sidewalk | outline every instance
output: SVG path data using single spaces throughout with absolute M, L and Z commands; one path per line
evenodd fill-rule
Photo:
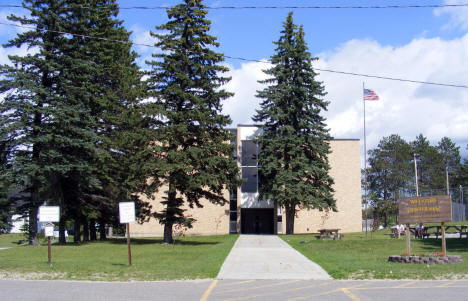
M 322 280 L 333 279 L 320 266 L 309 260 L 278 237 L 274 235 L 241 235 L 236 242 L 222 266 L 217 278 L 220 279 L 309 279 Z

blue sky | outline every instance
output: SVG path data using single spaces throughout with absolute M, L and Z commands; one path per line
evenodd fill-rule
M 311 52 L 315 54 L 331 50 L 352 39 L 372 39 L 384 45 L 400 46 L 408 43 L 413 39 L 419 37 L 440 37 L 446 39 L 462 36 L 465 32 L 458 27 L 447 29 L 445 25 L 450 23 L 450 14 L 435 16 L 433 8 L 409 8 L 407 9 L 293 9 L 295 23 L 304 25 L 307 40 Z M 209 11 L 208 17 L 212 22 L 212 34 L 217 36 L 221 44 L 219 51 L 227 55 L 256 59 L 268 58 L 273 52 L 274 48 L 272 41 L 277 40 L 284 20 L 290 9 L 221 9 Z M 368 1 L 325 1 L 303 0 L 206 0 L 205 5 L 214 7 L 219 6 L 347 6 L 423 4 L 443 4 L 443 1 L 384 1 L 380 0 Z M 122 9 L 120 15 L 126 27 L 153 30 L 155 26 L 167 21 L 165 10 L 152 10 Z M 178 1 L 160 0 L 119 0 L 120 6 L 168 6 L 178 3 Z M 236 67 L 240 66 L 240 60 L 226 60 Z
M 460 8 L 352 9 L 294 9 L 294 20 L 296 24 L 303 24 L 310 52 L 321 59 L 313 65 L 317 68 L 445 83 L 468 85 L 468 7 Z M 318 79 L 323 81 L 330 104 L 325 115 L 332 134 L 336 138 L 363 138 L 362 85 L 375 90 L 380 97 L 378 102 L 367 103 L 366 120 L 368 149 L 374 147 L 382 137 L 395 133 L 410 141 L 420 133 L 427 136 L 434 145 L 444 136 L 452 137 L 467 156 L 468 135 L 468 89 L 450 88 L 333 74 L 321 72 Z M 212 22 L 211 33 L 216 36 L 221 44 L 218 51 L 226 55 L 251 59 L 267 59 L 273 54 L 274 46 L 272 42 L 278 39 L 282 24 L 290 9 L 221 9 L 209 11 L 208 17 Z M 232 80 L 225 88 L 237 94 L 224 104 L 224 112 L 230 115 L 234 124 L 250 122 L 259 102 L 255 97 L 256 91 L 263 88 L 257 81 L 264 78 L 263 69 L 267 68 L 268 64 L 227 59 L 226 63 L 231 69 Z M 408 5 L 468 3 L 468 0 L 423 1 L 419 0 L 330 1 L 310 0 L 208 0 L 203 2 L 208 6 L 325 6 Z M 124 25 L 133 32 L 132 39 L 137 42 L 153 44 L 147 32 L 167 21 L 165 10 L 128 10 L 122 9 L 118 18 L 125 20 Z M 119 0 L 120 6 L 169 6 L 179 2 L 173 0 Z M 0 39 L 2 43 L 16 34 L 18 29 L 0 25 Z M 135 50 L 142 56 L 139 61 L 143 68 L 143 63 L 155 49 L 135 46 Z M 6 55 L 13 53 L 27 53 L 25 49 L 1 49 L 0 54 L 0 63 L 7 63 Z M 0 21 L 4 23 L 7 12 L 22 12 L 21 9 L 0 8 Z M 20 0 L 0 0 L 0 4 L 19 4 Z

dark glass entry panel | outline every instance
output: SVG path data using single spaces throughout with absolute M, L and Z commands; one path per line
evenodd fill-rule
M 274 234 L 274 209 L 266 208 L 268 209 L 241 209 L 241 234 Z

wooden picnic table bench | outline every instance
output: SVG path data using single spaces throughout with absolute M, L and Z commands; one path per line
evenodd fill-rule
M 468 237 L 468 225 L 446 225 L 445 228 L 445 233 L 448 234 L 459 234 L 459 238 L 462 238 L 464 234 L 467 239 Z M 437 226 L 424 226 L 423 231 L 422 238 L 429 238 L 430 235 L 434 235 L 437 240 L 441 234 L 442 230 L 440 225 L 435 225 Z M 415 234 L 416 228 L 414 227 L 410 227 L 410 231 L 414 234 Z M 430 230 L 435 230 L 436 231 L 432 231 Z M 448 230 L 452 229 L 452 231 Z
M 326 239 L 330 238 L 332 239 L 336 239 L 336 238 L 340 239 L 344 236 L 341 234 L 339 234 L 339 230 L 341 230 L 342 229 L 335 228 L 333 229 L 320 229 L 318 230 L 320 234 L 316 236 L 318 240 L 319 239 Z

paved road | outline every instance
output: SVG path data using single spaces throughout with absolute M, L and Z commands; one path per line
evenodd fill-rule
M 308 259 L 285 242 L 276 235 L 241 235 L 237 240 L 223 264 L 217 277 L 219 279 L 302 279 L 327 280 L 331 279 L 327 272 L 318 265 Z
M 114 301 L 127 300 L 198 300 L 202 301 L 223 300 L 266 300 L 271 301 L 290 300 L 301 300 L 366 301 L 374 300 L 383 301 L 438 300 L 436 301 L 465 300 L 468 289 L 468 280 L 452 281 L 413 281 L 409 280 L 395 281 L 349 281 L 327 280 L 210 280 L 186 281 L 117 283 L 93 282 L 42 281 L 0 280 L 0 300 L 20 300 L 25 301 L 60 300 L 95 301 L 110 300 Z

